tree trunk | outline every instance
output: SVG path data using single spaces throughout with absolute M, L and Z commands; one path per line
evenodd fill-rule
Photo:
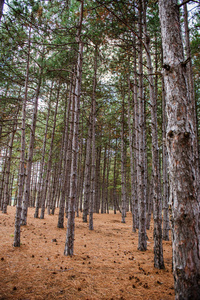
M 102 214 L 106 212 L 105 209 L 105 179 L 106 171 L 107 155 L 107 145 L 105 146 L 104 155 L 103 171 L 102 185 L 102 189 L 101 202 L 101 212 Z
M 129 140 L 130 158 L 131 184 L 131 203 L 132 219 L 133 225 L 132 223 L 132 228 L 133 232 L 136 232 L 136 224 L 135 205 L 135 184 L 134 167 L 133 148 L 133 132 L 132 128 L 133 128 L 131 120 L 131 99 L 131 90 L 130 79 L 130 75 L 129 73 L 128 78 L 129 91 L 128 94 L 128 120 L 129 136 Z
M 20 234 L 21 218 L 22 204 L 23 190 L 25 171 L 24 167 L 25 157 L 25 130 L 26 110 L 27 98 L 28 92 L 29 72 L 30 53 L 31 37 L 31 28 L 29 29 L 28 48 L 27 63 L 26 72 L 25 89 L 25 93 L 22 108 L 22 114 L 21 135 L 21 143 L 20 164 L 19 177 L 18 184 L 18 188 L 17 203 L 16 210 L 15 223 L 14 242 L 13 246 L 16 247 L 20 247 Z
M 8 147 L 8 153 L 6 161 L 6 169 L 4 183 L 5 181 L 4 188 L 3 206 L 2 212 L 4 213 L 7 213 L 7 206 L 9 202 L 9 185 L 11 161 L 12 155 L 13 146 L 14 138 L 17 128 L 17 120 L 16 120 L 13 126 L 13 130 L 10 137 L 10 141 Z
M 83 16 L 83 0 L 81 2 L 80 20 L 77 38 L 79 45 L 79 49 L 77 66 L 76 87 L 75 94 L 74 125 L 74 129 L 72 145 L 72 162 L 71 167 L 70 188 L 69 207 L 68 212 L 67 233 L 65 247 L 64 251 L 64 255 L 73 255 L 74 251 L 75 219 L 75 207 L 77 199 L 77 168 L 78 158 L 77 160 L 78 152 L 78 144 L 79 122 L 80 99 L 81 91 L 82 65 L 83 55 L 83 43 L 81 40 L 81 31 Z
M 117 155 L 117 137 L 116 139 L 115 153 L 114 160 L 114 168 L 113 173 L 114 171 L 113 178 L 113 202 L 114 214 L 116 214 L 117 204 L 117 200 L 116 187 L 117 183 L 116 182 L 116 171 Z
M 144 129 L 144 107 L 143 84 L 143 65 L 142 42 L 142 4 L 139 0 L 139 38 L 140 36 L 139 45 L 139 51 L 138 58 L 139 68 L 139 93 L 138 98 L 139 96 L 138 111 L 139 116 L 138 123 L 138 141 L 139 147 L 138 168 L 138 172 L 137 170 L 138 176 L 138 203 L 139 227 L 138 250 L 143 251 L 147 250 L 146 231 L 146 202 L 144 188 L 145 181 L 144 174 L 145 176 L 144 168 L 145 164 L 144 141 L 144 135 L 143 137 Z
M 138 113 L 138 92 L 137 73 L 137 66 L 136 47 L 135 35 L 133 41 L 135 47 L 134 48 L 134 54 L 133 52 L 134 58 L 134 67 L 133 65 L 134 70 L 134 74 L 133 93 L 134 116 L 133 125 L 134 130 L 133 133 L 133 138 L 134 158 L 134 177 L 135 187 L 134 191 L 135 197 L 135 225 L 133 220 L 133 227 L 132 229 L 134 233 L 138 227 L 139 229 L 138 202 L 138 169 L 139 149 L 139 141 L 138 137 L 139 131 L 139 126 L 138 122 L 139 118 Z
M 167 121 L 166 114 L 166 97 L 164 87 L 164 82 L 162 77 L 162 141 L 163 139 L 162 148 L 162 160 L 163 180 L 163 231 L 162 236 L 164 241 L 169 241 L 169 228 L 170 230 L 169 223 L 169 211 L 168 207 L 169 197 L 169 190 L 168 185 L 169 187 L 168 178 L 168 157 L 166 143 L 166 125 Z
M 161 269 L 165 268 L 164 267 L 163 251 L 162 242 L 162 206 L 161 183 L 161 179 L 159 157 L 158 137 L 157 122 L 157 100 L 154 86 L 153 71 L 150 50 L 150 38 L 147 33 L 146 16 L 146 4 L 143 0 L 143 4 L 144 18 L 143 16 L 144 23 L 145 45 L 147 62 L 148 72 L 150 101 L 151 105 L 151 120 L 152 142 L 152 173 L 153 195 L 153 202 L 154 232 L 154 267 Z
M 86 156 L 85 165 L 84 184 L 84 195 L 83 214 L 83 222 L 87 222 L 87 217 L 89 210 L 90 189 L 91 169 L 91 142 L 92 138 L 91 134 L 92 134 L 91 114 L 89 118 L 88 135 L 87 139 Z
M 95 229 L 93 227 L 93 216 L 95 197 L 95 178 L 96 168 L 95 164 L 96 160 L 96 156 L 95 137 L 95 133 L 96 113 L 96 97 L 97 73 L 97 64 L 98 50 L 97 45 L 95 45 L 94 64 L 94 71 L 93 86 L 92 105 L 92 150 L 91 157 L 92 155 L 91 170 L 91 191 L 90 195 L 89 214 L 89 229 L 91 230 Z
M 175 284 L 175 291 L 176 299 L 199 299 L 200 291 L 200 285 L 199 281 L 200 275 L 200 264 L 199 249 L 200 241 L 198 224 L 199 214 L 199 177 L 196 159 L 196 148 L 195 150 L 196 140 L 194 114 L 192 100 L 190 97 L 188 79 L 188 70 L 184 59 L 179 16 L 179 10 L 177 0 L 168 0 L 170 1 L 159 0 L 159 14 L 161 25 L 161 33 L 162 35 L 164 79 L 166 95 L 166 106 L 168 121 L 166 136 L 169 159 L 170 202 L 171 206 L 171 216 L 173 239 L 172 243 L 173 253 L 173 269 Z
M 0 209 L 3 210 L 4 196 L 4 192 L 3 194 L 4 188 L 4 184 L 6 171 L 7 163 L 7 157 L 8 149 L 9 147 L 7 146 L 5 151 L 4 158 L 5 156 L 3 169 L 1 177 L 0 193 Z
M 124 142 L 124 106 L 124 97 L 123 95 L 122 103 L 122 107 L 121 124 L 121 192 L 122 196 L 121 200 L 122 204 L 122 217 L 121 222 L 124 223 L 125 223 L 126 211 L 126 192 L 125 175 L 125 152 L 124 147 L 125 149 Z

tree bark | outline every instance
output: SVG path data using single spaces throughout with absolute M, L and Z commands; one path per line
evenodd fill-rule
M 195 127 L 193 106 L 189 91 L 188 72 L 183 53 L 183 45 L 181 35 L 181 29 L 179 17 L 179 12 L 177 0 L 168 0 L 170 1 L 159 0 L 159 15 L 161 24 L 161 28 L 163 52 L 163 71 L 166 95 L 166 106 L 168 121 L 166 136 L 169 159 L 170 205 L 171 203 L 171 216 L 173 239 L 172 243 L 173 253 L 173 271 L 175 283 L 175 295 L 176 299 L 199 299 L 200 291 L 200 258 L 199 254 L 200 240 L 198 223 L 199 215 L 199 177 L 196 160 L 196 148 L 195 150 L 196 140 Z
M 82 0 L 81 2 L 80 19 L 78 32 L 77 36 L 77 40 L 79 45 L 77 68 L 76 85 L 75 95 L 74 124 L 74 129 L 72 145 L 72 162 L 71 167 L 70 188 L 69 207 L 68 212 L 67 233 L 65 247 L 64 251 L 64 255 L 73 255 L 74 251 L 74 246 L 75 224 L 75 209 L 77 198 L 77 168 L 78 158 L 77 160 L 78 152 L 78 144 L 79 122 L 80 99 L 81 91 L 82 65 L 83 55 L 83 43 L 81 40 L 81 32 L 83 17 L 83 11 L 84 1 Z
M 83 222 L 87 222 L 87 217 L 89 210 L 90 193 L 91 175 L 91 147 L 92 135 L 91 137 L 92 132 L 91 115 L 91 113 L 89 118 L 88 135 L 87 139 L 86 156 L 85 165 L 84 184 L 84 195 L 83 214 Z M 92 108 L 91 109 L 92 111 Z
M 162 204 L 161 183 L 161 179 L 159 157 L 158 137 L 157 122 L 157 101 L 154 84 L 153 74 L 153 70 L 150 51 L 150 37 L 148 36 L 146 20 L 146 3 L 147 2 L 143 1 L 143 9 L 144 15 L 143 19 L 144 21 L 145 47 L 146 51 L 147 65 L 149 77 L 148 76 L 149 82 L 149 90 L 151 106 L 151 120 L 152 142 L 152 173 L 153 195 L 153 206 L 154 228 L 154 267 L 161 269 L 165 268 L 164 267 L 163 251 L 162 242 Z
M 122 107 L 121 124 L 121 191 L 122 199 L 121 197 L 122 207 L 122 217 L 121 222 L 124 223 L 125 223 L 126 211 L 126 192 L 125 175 L 125 152 L 124 147 L 125 149 L 124 142 L 124 106 L 124 97 L 123 95 L 122 103 Z
M 133 232 L 136 232 L 136 224 L 135 205 L 135 180 L 134 167 L 133 148 L 133 128 L 131 120 L 131 98 L 131 92 L 130 79 L 130 75 L 129 73 L 128 78 L 129 91 L 128 94 L 128 120 L 129 136 L 129 140 L 130 158 L 131 184 L 131 203 L 132 219 L 133 225 L 132 223 L 132 228 Z
M 2 213 L 7 213 L 7 206 L 9 202 L 9 186 L 10 172 L 11 162 L 13 146 L 14 138 L 17 128 L 17 118 L 14 124 L 12 132 L 10 137 L 10 141 L 8 147 L 8 152 L 6 160 L 6 167 L 4 181 L 5 182 L 4 187 L 3 205 L 2 209 Z
M 139 223 L 139 227 L 138 250 L 143 251 L 147 250 L 146 231 L 146 202 L 144 188 L 145 180 L 144 176 L 145 174 L 144 169 L 145 163 L 144 142 L 144 138 L 143 134 L 144 132 L 144 107 L 143 84 L 143 64 L 142 41 L 142 4 L 139 0 L 139 38 L 140 36 L 139 45 L 139 52 L 138 56 L 139 70 L 139 91 L 138 95 L 139 99 L 138 104 L 138 112 L 139 116 L 138 123 L 138 141 L 139 147 L 138 168 L 138 172 L 137 170 L 138 176 L 138 207 Z
M 27 60 L 26 72 L 25 89 L 25 93 L 22 108 L 22 114 L 21 135 L 21 144 L 20 163 L 19 178 L 18 183 L 18 187 L 17 202 L 15 220 L 15 224 L 14 241 L 13 246 L 16 247 L 20 247 L 20 235 L 21 217 L 22 205 L 23 189 L 25 172 L 24 168 L 25 156 L 25 131 L 26 111 L 27 98 L 28 92 L 29 72 L 30 56 L 31 36 L 31 27 L 29 30 Z
M 163 240 L 168 241 L 169 239 L 169 231 L 170 227 L 169 222 L 169 211 L 168 207 L 169 197 L 169 191 L 168 172 L 168 156 L 166 144 L 166 125 L 167 121 L 166 114 L 166 97 L 164 87 L 164 81 L 162 77 L 162 141 L 163 139 L 162 148 L 162 160 L 163 180 L 163 232 L 162 234 Z
M 92 230 L 94 229 L 93 224 L 93 216 L 95 197 L 96 192 L 95 189 L 95 181 L 96 167 L 95 162 L 96 164 L 96 155 L 95 136 L 96 116 L 96 95 L 97 75 L 97 65 L 98 49 L 97 45 L 95 45 L 94 64 L 94 71 L 93 86 L 92 105 L 92 154 L 91 152 L 92 157 L 91 168 L 91 191 L 90 196 L 89 215 L 89 229 Z
M 107 156 L 107 146 L 106 144 L 104 151 L 103 169 L 102 187 L 101 203 L 101 214 L 102 214 L 106 212 L 105 209 L 105 182 L 106 178 L 105 180 L 106 172 Z

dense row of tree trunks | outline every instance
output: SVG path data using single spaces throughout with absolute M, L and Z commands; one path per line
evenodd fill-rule
M 54 141 L 55 130 L 56 126 L 57 112 L 59 100 L 59 96 L 60 90 L 59 88 L 60 84 L 59 82 L 57 89 L 57 95 L 54 113 L 53 126 L 51 134 L 51 138 L 50 147 L 48 155 L 48 160 L 47 165 L 46 176 L 44 182 L 44 188 L 41 201 L 41 208 L 40 219 L 44 219 L 45 209 L 45 203 L 47 196 L 48 188 L 49 184 L 50 176 L 52 161 L 52 156 Z M 48 210 L 49 204 L 49 200 L 46 204 Z
M 16 119 L 13 125 L 13 127 L 12 131 L 10 135 L 10 139 L 8 147 L 8 151 L 6 157 L 5 169 L 4 176 L 4 190 L 2 202 L 2 211 L 3 213 L 7 213 L 7 207 L 9 203 L 10 193 L 9 189 L 10 175 L 11 162 L 13 147 L 14 138 L 17 128 L 17 119 Z M 18 110 L 19 112 L 19 107 Z
M 199 299 L 200 291 L 200 286 L 199 282 L 200 274 L 200 268 L 199 245 L 200 245 L 198 221 L 199 217 L 199 174 L 196 161 L 196 125 L 194 119 L 194 100 L 191 96 L 189 82 L 189 77 L 188 70 L 184 56 L 179 15 L 179 8 L 176 0 L 165 1 L 161 0 L 159 3 L 159 13 L 161 24 L 161 30 L 162 38 L 164 71 L 163 71 L 166 95 L 166 106 L 168 121 L 166 136 L 169 159 L 170 200 L 171 212 L 173 259 L 173 270 L 175 282 L 175 289 L 176 299 Z
M 34 217 L 37 218 L 38 218 L 39 212 L 39 208 L 41 203 L 41 199 L 42 195 L 43 187 L 42 183 L 44 182 L 43 177 L 44 169 L 44 165 L 46 149 L 47 136 L 49 120 L 50 113 L 51 107 L 52 95 L 53 87 L 53 83 L 52 81 L 49 98 L 47 115 L 46 120 L 46 124 L 45 128 L 43 145 L 42 154 L 42 158 L 40 164 L 40 168 L 38 181 L 38 185 L 37 189 L 38 189 L 37 195 L 35 208 L 35 212 Z
M 59 212 L 58 223 L 57 227 L 60 228 L 64 228 L 64 220 L 65 204 L 65 200 L 69 201 L 68 200 L 68 197 L 66 200 L 66 190 L 68 179 L 68 172 L 69 170 L 67 165 L 68 161 L 67 156 L 69 156 L 69 151 L 71 151 L 70 142 L 72 139 L 72 137 L 69 138 L 69 130 L 68 132 L 69 127 L 70 117 L 72 114 L 71 103 L 73 87 L 71 83 L 69 96 L 67 104 L 67 113 L 65 125 L 65 130 L 63 148 L 63 164 L 61 180 L 61 196 L 59 206 Z M 70 132 L 70 136 L 72 134 L 71 132 L 72 128 L 71 128 Z M 68 147 L 69 144 L 69 149 Z
M 37 119 L 38 106 L 38 102 L 42 78 L 43 69 L 41 68 L 36 92 L 34 106 L 33 111 L 31 128 L 29 145 L 28 152 L 28 159 L 26 165 L 26 171 L 25 184 L 23 198 L 22 205 L 21 224 L 22 225 L 26 225 L 27 223 L 27 217 L 28 207 L 30 199 L 30 190 L 31 176 L 33 153 L 35 138 L 36 123 Z

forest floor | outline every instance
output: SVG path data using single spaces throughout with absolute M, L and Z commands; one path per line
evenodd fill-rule
M 27 226 L 21 227 L 21 247 L 17 248 L 13 247 L 15 207 L 8 207 L 8 214 L 0 214 L 0 299 L 19 299 L 23 300 L 40 299 L 64 299 L 68 300 L 81 299 L 95 300 L 104 299 L 123 299 L 127 300 L 136 299 L 167 300 L 174 299 L 174 294 L 172 269 L 172 257 L 171 242 L 163 241 L 165 266 L 164 270 L 154 269 L 153 238 L 153 223 L 148 233 L 148 251 L 142 252 L 137 250 L 138 233 L 132 233 L 131 214 L 127 213 L 126 224 L 121 223 L 121 214 L 94 214 L 94 231 L 88 231 L 88 224 L 82 222 L 81 216 L 76 218 L 75 240 L 74 249 L 75 255 L 71 257 L 63 255 L 66 235 L 66 219 L 64 229 L 57 229 L 58 210 L 55 215 L 45 215 L 45 219 L 34 219 L 34 209 L 29 209 Z

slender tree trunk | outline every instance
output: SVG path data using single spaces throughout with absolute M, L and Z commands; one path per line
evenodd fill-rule
M 10 141 L 8 147 L 8 153 L 6 161 L 6 169 L 4 183 L 5 181 L 4 188 L 3 206 L 2 212 L 4 213 L 7 213 L 7 206 L 9 202 L 9 192 L 10 172 L 11 162 L 13 146 L 14 138 L 16 132 L 17 126 L 17 120 L 16 120 L 14 125 L 13 126 L 13 130 L 10 137 Z
M 109 196 L 108 194 L 109 180 L 110 164 L 110 150 L 111 152 L 110 147 L 110 136 L 109 138 L 109 146 L 107 160 L 107 168 L 106 172 L 107 170 L 106 179 L 106 193 L 105 191 L 106 197 L 105 196 L 106 209 L 107 213 L 109 213 Z
M 135 226 L 133 221 L 133 232 L 135 232 L 137 227 L 138 228 L 139 228 L 139 224 L 138 207 L 138 170 L 139 150 L 139 141 L 138 137 L 139 131 L 139 126 L 138 122 L 139 118 L 138 113 L 138 96 L 137 71 L 137 64 L 136 49 L 134 46 L 134 81 L 133 92 L 134 112 L 134 120 L 133 124 L 134 132 L 133 139 L 134 145 L 133 143 L 134 151 L 134 176 L 135 188 L 134 192 L 135 196 Z M 135 37 L 133 38 L 134 45 L 136 45 Z
M 95 200 L 96 198 L 95 203 L 95 212 L 98 213 L 99 213 L 100 205 L 100 200 L 101 196 L 100 189 L 100 176 L 101 172 L 100 172 L 101 156 L 101 144 L 97 149 L 96 166 L 96 176 L 95 181 L 96 187 L 95 189 L 96 193 Z
M 200 260 L 199 251 L 200 239 L 198 223 L 199 215 L 199 177 L 196 159 L 196 148 L 195 150 L 196 140 L 193 104 L 190 97 L 188 79 L 188 70 L 184 59 L 179 16 L 179 10 L 177 0 L 168 0 L 170 1 L 159 0 L 159 14 L 161 25 L 161 35 L 162 35 L 164 79 L 166 95 L 166 106 L 168 121 L 166 136 L 169 159 L 170 205 L 171 203 L 171 216 L 173 239 L 172 243 L 173 253 L 173 271 L 175 283 L 175 295 L 176 299 L 199 299 L 200 291 Z
M 143 251 L 147 250 L 146 231 L 146 202 L 144 189 L 145 189 L 144 167 L 145 163 L 144 143 L 144 139 L 143 135 L 144 131 L 144 108 L 143 85 L 143 65 L 142 42 L 142 14 L 143 16 L 142 9 L 142 4 L 139 0 L 139 38 L 140 36 L 139 45 L 139 52 L 138 56 L 139 70 L 139 95 L 138 111 L 139 115 L 138 124 L 138 142 L 139 146 L 138 167 L 138 172 L 137 170 L 138 176 L 138 203 L 139 227 L 138 250 Z
M 131 98 L 130 92 L 131 94 L 130 77 L 130 73 L 128 76 L 129 91 L 128 96 L 128 118 L 129 136 L 129 142 L 130 156 L 130 160 L 131 178 L 131 203 L 132 219 L 133 225 L 132 223 L 132 228 L 133 232 L 136 232 L 136 225 L 135 206 L 135 180 L 134 167 L 133 148 L 133 133 L 131 121 L 131 101 L 130 96 Z
M 144 22 L 144 28 L 146 52 L 147 63 L 149 78 L 149 87 L 151 107 L 151 120 L 152 142 L 152 173 L 153 195 L 153 204 L 154 210 L 153 208 L 154 226 L 154 267 L 161 269 L 165 268 L 164 267 L 163 251 L 162 242 L 162 204 L 161 183 L 161 179 L 159 157 L 158 137 L 157 122 L 157 101 L 155 92 L 153 75 L 153 70 L 150 51 L 150 38 L 147 33 L 146 16 L 146 4 L 143 0 L 144 16 L 143 18 Z
M 31 28 L 29 29 L 28 48 L 27 65 L 26 70 L 25 91 L 25 92 L 22 109 L 22 114 L 21 135 L 21 143 L 20 164 L 19 177 L 18 184 L 18 188 L 17 203 L 16 210 L 15 223 L 14 242 L 13 246 L 16 247 L 20 247 L 20 234 L 21 216 L 22 206 L 23 188 L 25 172 L 24 168 L 25 156 L 25 130 L 26 110 L 27 98 L 28 92 L 29 72 L 30 53 L 31 37 Z
M 4 192 L 3 194 L 4 188 L 4 184 L 6 172 L 7 164 L 7 158 L 8 150 L 9 146 L 7 146 L 5 152 L 5 157 L 3 170 L 1 179 L 0 194 L 0 206 L 1 210 L 3 210 L 4 196 Z
M 115 152 L 114 163 L 114 169 L 113 173 L 114 171 L 113 178 L 113 200 L 114 214 L 116 214 L 117 205 L 116 201 L 117 202 L 116 186 L 117 182 L 116 184 L 116 170 L 117 154 L 117 137 L 116 140 Z
M 83 163 L 81 177 L 81 189 L 80 202 L 80 206 L 79 206 L 81 213 L 83 210 L 83 192 L 84 182 L 85 166 L 85 159 L 86 149 L 87 143 L 84 148 L 84 151 L 83 158 L 84 156 Z
M 74 131 L 72 145 L 72 162 L 71 167 L 70 190 L 70 197 L 68 213 L 67 232 L 65 247 L 64 251 L 64 255 L 73 255 L 74 251 L 75 219 L 75 207 L 77 199 L 77 166 L 78 158 L 77 160 L 78 152 L 78 144 L 79 122 L 80 99 L 81 91 L 81 85 L 82 71 L 83 49 L 83 44 L 81 40 L 81 31 L 83 16 L 83 0 L 81 2 L 80 20 L 77 38 L 79 44 L 79 48 L 77 68 L 77 74 L 76 83 L 75 98 L 74 121 Z
M 169 212 L 168 208 L 169 196 L 169 190 L 168 185 L 169 187 L 168 178 L 168 157 L 166 143 L 166 125 L 167 121 L 166 114 L 166 101 L 165 97 L 164 82 L 162 78 L 162 137 L 163 141 L 162 146 L 162 160 L 163 180 L 163 231 L 162 236 L 164 241 L 169 241 L 169 228 L 170 230 L 169 221 Z
M 151 178 L 151 181 L 149 185 L 148 194 L 148 203 L 147 218 L 147 222 L 146 227 L 148 231 L 150 228 L 151 219 L 153 199 L 153 191 L 152 184 L 153 186 L 152 180 Z
M 95 229 L 93 227 L 93 216 L 95 197 L 95 178 L 96 168 L 95 164 L 96 160 L 96 154 L 95 137 L 96 109 L 96 95 L 97 75 L 97 64 L 98 50 L 97 45 L 95 45 L 94 64 L 94 71 L 93 86 L 92 105 L 92 151 L 91 156 L 92 154 L 91 173 L 91 191 L 90 196 L 89 215 L 89 229 L 91 230 Z
M 91 137 L 92 131 L 91 116 L 91 114 L 89 118 L 88 135 L 87 139 L 86 156 L 85 165 L 84 184 L 84 196 L 83 215 L 83 222 L 87 222 L 87 217 L 89 209 L 90 190 L 91 168 L 91 147 L 92 135 Z
M 101 212 L 102 214 L 105 213 L 105 178 L 106 170 L 107 154 L 107 145 L 105 146 L 104 155 L 103 171 L 102 185 L 102 189 L 101 202 Z
M 124 223 L 125 223 L 126 211 L 126 192 L 125 175 L 125 152 L 124 147 L 125 149 L 124 142 L 124 106 L 124 97 L 123 95 L 122 103 L 122 107 L 121 124 L 121 190 L 122 196 L 121 200 L 122 204 L 122 217 L 121 222 Z

